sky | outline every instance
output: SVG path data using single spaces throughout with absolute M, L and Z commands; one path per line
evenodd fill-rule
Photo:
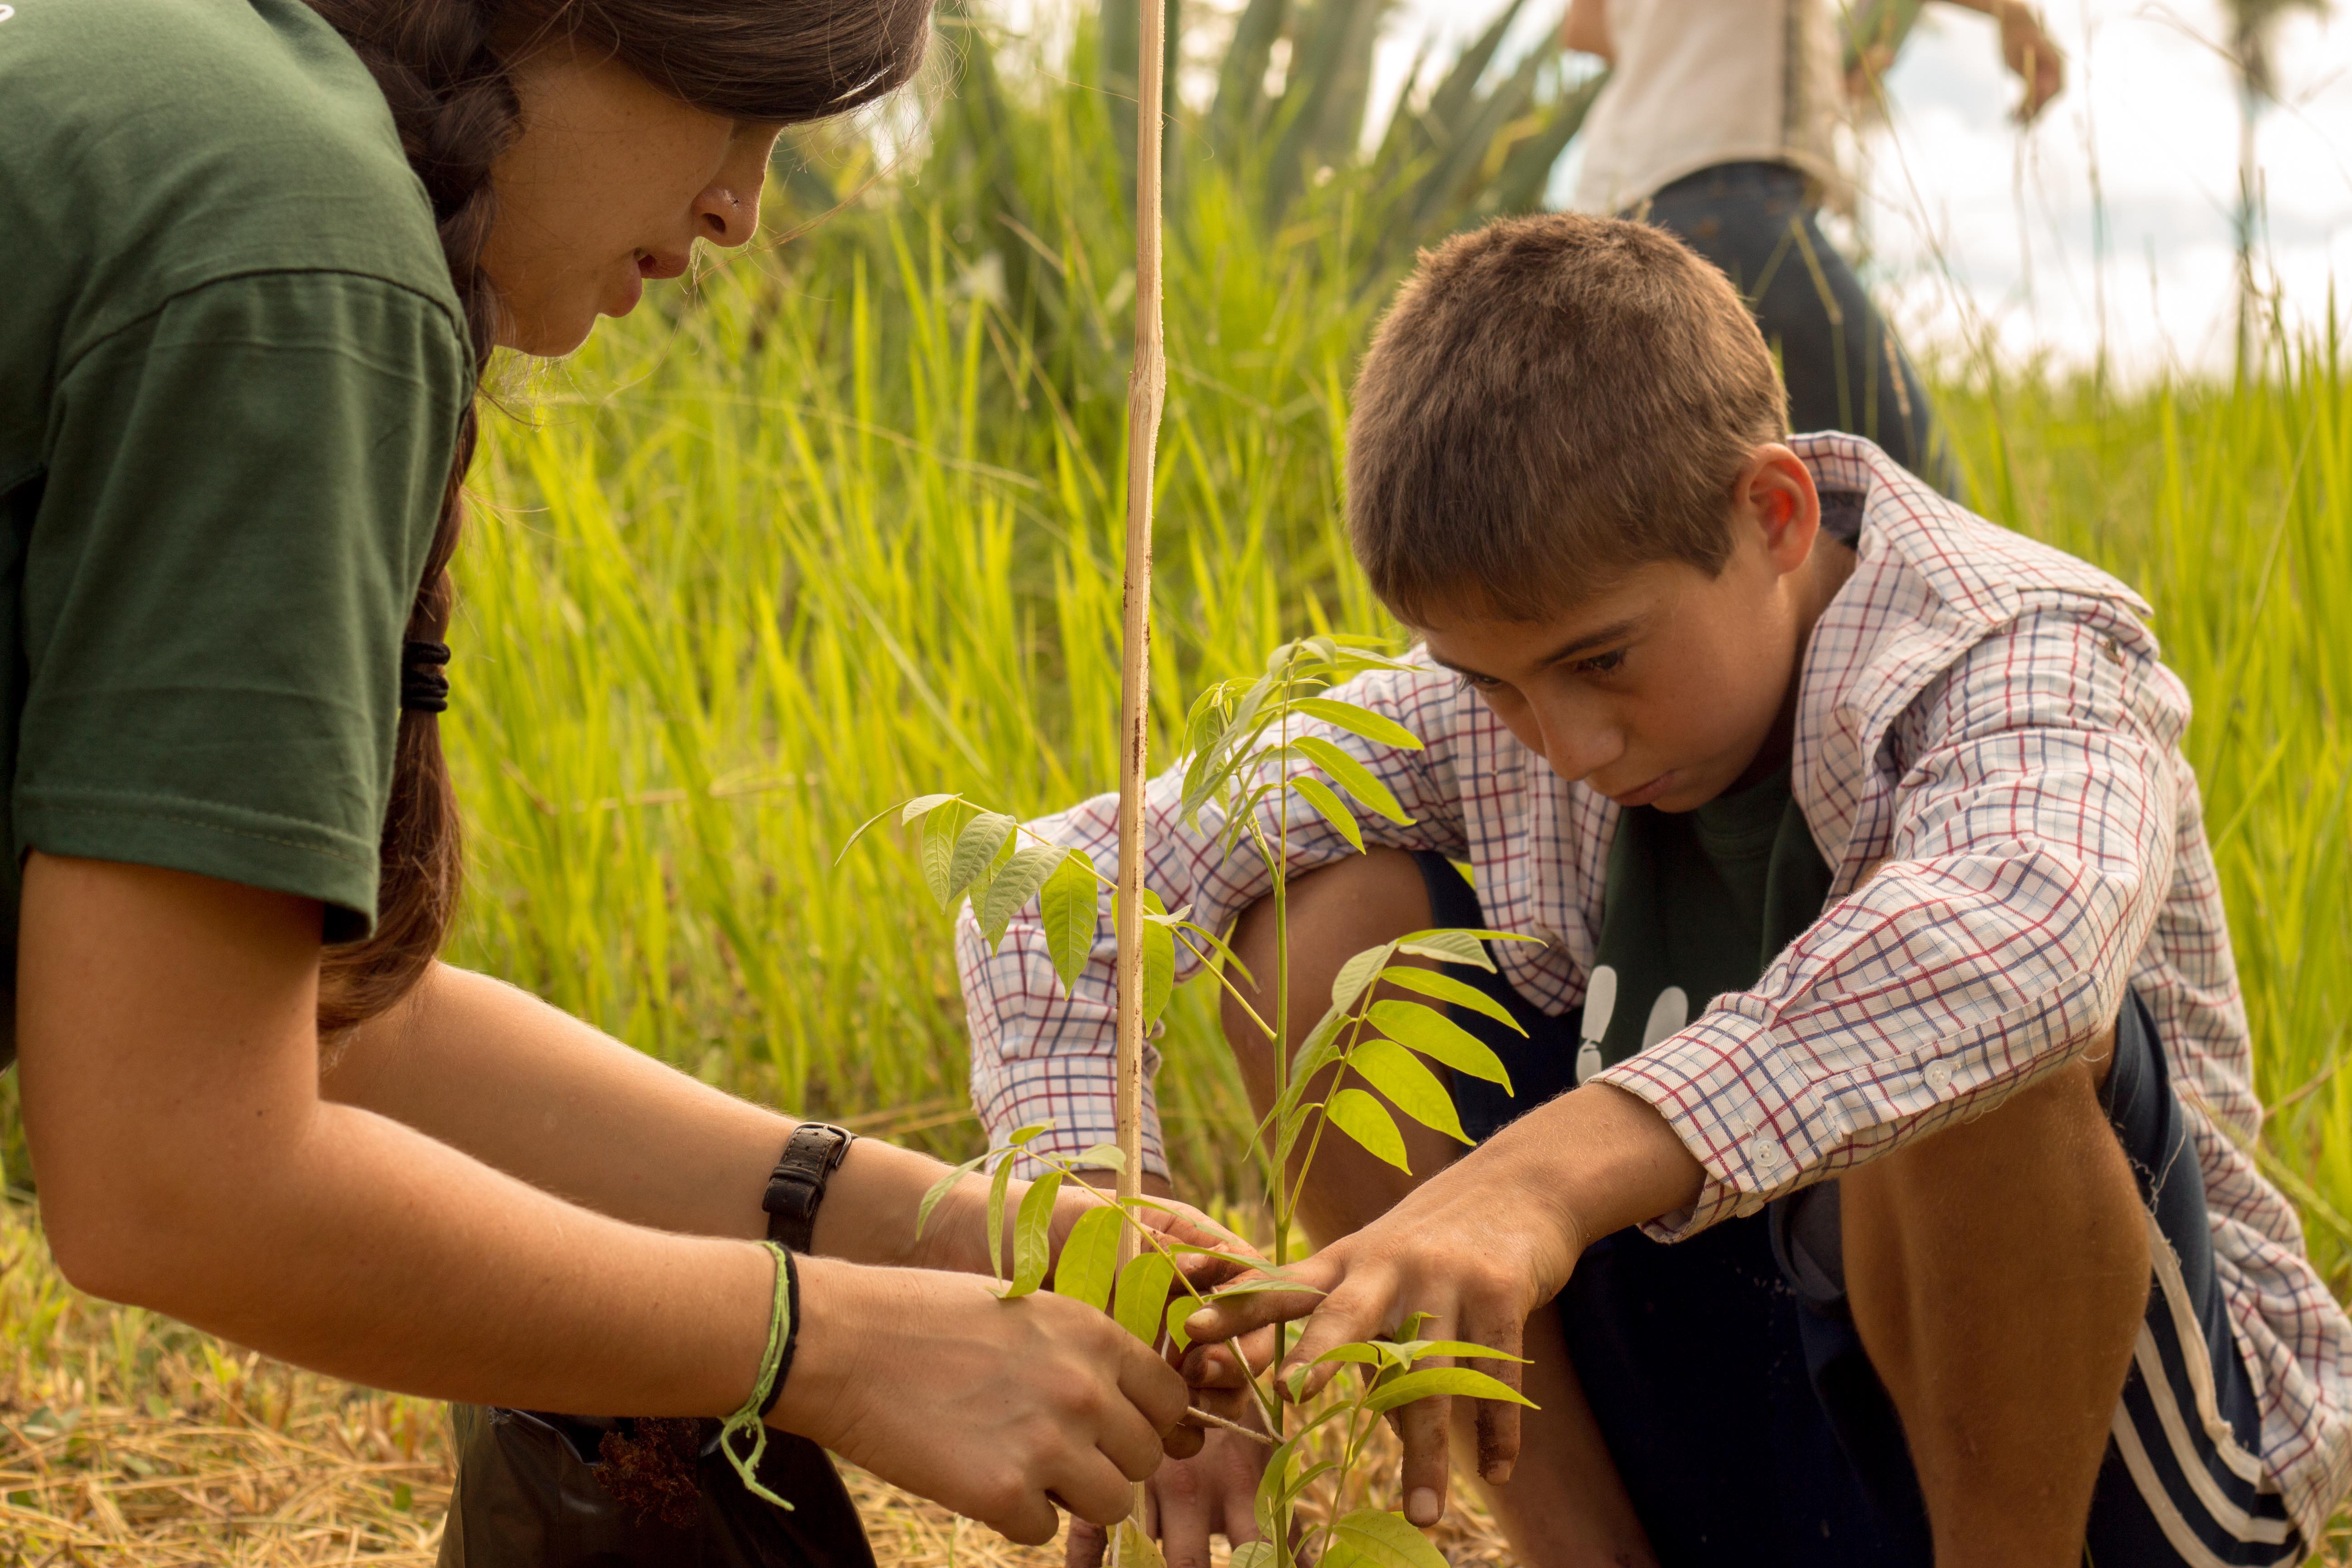
M 1948 349 L 1992 336 L 2007 356 L 2044 354 L 2067 364 L 2090 364 L 2105 345 L 2110 366 L 2127 377 L 2169 368 L 2226 368 L 2232 355 L 2234 305 L 2231 214 L 2236 185 L 2237 110 L 2229 68 L 2213 46 L 2222 33 L 2212 0 L 2044 0 L 2051 34 L 2070 55 L 2067 91 L 2028 130 L 2007 119 L 2015 97 L 1990 19 L 1946 4 L 1931 4 L 1889 81 L 1890 123 L 1868 142 L 1868 199 L 1853 243 L 1867 249 L 1873 280 L 1915 350 Z M 2269 212 L 2268 257 L 2290 320 L 2323 321 L 2340 250 L 2352 257 L 2352 11 L 2332 21 L 2296 16 L 2283 27 L 2276 55 L 2284 102 L 2263 117 L 2260 145 Z M 1400 79 L 1421 37 L 1473 37 L 1499 8 L 1496 0 L 1403 0 L 1382 47 L 1384 81 Z M 1564 159 L 1554 189 L 1572 187 L 1573 162 Z M 1553 5 L 1530 26 L 1531 34 L 1557 20 Z

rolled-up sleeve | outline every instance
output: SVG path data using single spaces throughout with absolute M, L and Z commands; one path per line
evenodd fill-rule
M 1068 1154 L 1116 1139 L 1116 941 L 1108 890 L 1100 898 L 1092 954 L 1066 993 L 1053 966 L 1034 899 L 1013 919 L 997 948 L 990 950 L 968 905 L 957 923 L 958 959 L 970 1026 L 973 1104 L 993 1137 L 1026 1124 L 1052 1123 L 1032 1147 Z M 1184 820 L 1181 763 L 1153 780 L 1147 793 L 1145 881 L 1171 910 L 1189 908 L 1193 922 L 1220 932 L 1271 889 L 1266 866 L 1247 843 L 1228 851 L 1224 818 L 1213 808 Z M 1391 790 L 1412 826 L 1399 826 L 1367 810 L 1357 813 L 1366 846 L 1463 852 L 1462 810 L 1447 768 L 1433 752 L 1380 744 L 1317 721 L 1294 733 L 1318 735 L 1344 748 Z M 1393 720 L 1420 736 L 1436 734 L 1433 721 L 1453 694 L 1452 678 L 1431 668 L 1360 675 L 1330 694 Z M 1354 853 L 1353 847 L 1292 791 L 1276 791 L 1259 809 L 1266 841 L 1285 846 L 1288 873 L 1296 876 Z M 1083 850 L 1107 878 L 1116 875 L 1118 847 L 1116 795 L 1104 795 L 1026 826 L 1046 841 Z M 1143 1140 L 1146 1168 L 1165 1174 L 1166 1163 L 1154 1094 L 1158 1053 L 1147 1047 Z M 1180 983 L 1201 971 L 1201 958 L 1179 944 L 1176 978 Z
M 1691 1026 L 1600 1076 L 1655 1107 L 1706 1169 L 1696 1203 L 1648 1227 L 1662 1239 L 1676 1239 L 1984 1110 L 2077 1055 L 2113 1021 L 2169 887 L 2181 791 L 2177 747 L 2188 700 L 2136 620 L 2081 605 L 2026 612 L 1978 642 L 1895 722 L 1883 763 L 1901 770 L 1891 851 L 1874 877 L 1832 903 L 1748 992 L 1722 996 Z

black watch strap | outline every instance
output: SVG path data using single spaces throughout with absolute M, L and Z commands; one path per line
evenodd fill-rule
M 841 1162 L 855 1136 L 845 1129 L 830 1124 L 805 1122 L 795 1128 L 772 1172 L 761 1204 L 769 1217 L 767 1230 L 768 1238 L 800 1254 L 811 1251 L 814 1218 L 829 1177 Z

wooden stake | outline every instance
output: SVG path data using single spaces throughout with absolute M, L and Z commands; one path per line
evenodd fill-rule
M 1161 164 L 1165 0 L 1108 0 L 1138 5 L 1139 48 L 1137 71 L 1135 340 L 1129 387 L 1128 488 L 1122 656 L 1121 754 L 1118 918 L 1117 1140 L 1123 1157 L 1116 1191 L 1123 1201 L 1140 1197 L 1142 1101 L 1144 795 L 1150 775 L 1148 749 L 1153 484 L 1165 383 L 1161 301 Z M 1135 1568 L 1130 1557 L 1151 1560 L 1157 1553 L 1128 1550 L 1128 1540 L 1147 1520 L 1145 1484 L 1136 1484 L 1129 1523 L 1113 1534 L 1112 1568 Z M 1121 1226 L 1121 1265 L 1135 1257 L 1139 1244 L 1132 1226 Z
M 1118 941 L 1117 1135 L 1123 1160 L 1117 1190 L 1123 1200 L 1140 1196 L 1142 1104 L 1144 793 L 1150 776 L 1148 750 L 1153 483 L 1165 384 L 1162 310 L 1161 171 L 1165 0 L 1127 0 L 1139 7 L 1136 200 L 1135 342 L 1129 387 L 1129 454 L 1123 635 Z M 1121 1262 L 1134 1257 L 1137 1243 L 1131 1227 L 1122 1226 Z

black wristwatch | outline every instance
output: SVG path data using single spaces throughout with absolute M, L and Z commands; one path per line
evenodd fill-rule
M 761 1203 L 768 1215 L 768 1238 L 797 1253 L 811 1251 L 814 1218 L 830 1176 L 842 1161 L 855 1135 L 839 1126 L 806 1121 L 796 1128 L 774 1168 Z

